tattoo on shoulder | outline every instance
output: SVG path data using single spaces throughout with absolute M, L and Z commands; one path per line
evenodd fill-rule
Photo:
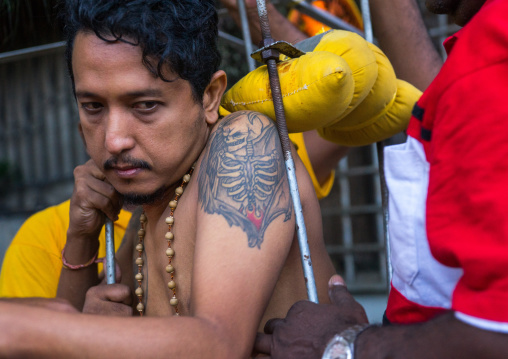
M 291 218 L 292 205 L 282 152 L 275 125 L 269 119 L 257 113 L 249 112 L 237 112 L 225 118 L 212 135 L 207 146 L 207 152 L 199 169 L 199 201 L 203 210 L 207 213 L 212 214 L 216 213 L 225 217 L 230 227 L 234 225 L 239 227 L 248 235 L 248 246 L 260 248 L 266 229 L 273 220 L 283 214 L 285 222 Z

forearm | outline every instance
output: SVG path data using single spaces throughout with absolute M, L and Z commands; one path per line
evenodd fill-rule
M 355 359 L 379 359 L 383 358 L 402 359 L 410 358 L 414 359 L 439 358 L 460 358 L 464 359 L 473 358 L 505 358 L 508 351 L 508 335 L 482 330 L 468 325 L 456 319 L 451 312 L 428 322 L 416 325 L 395 325 L 369 328 L 356 339 L 355 354 Z
M 152 358 L 168 356 L 175 358 L 191 358 L 208 357 L 225 358 L 248 357 L 247 350 L 240 348 L 238 336 L 228 335 L 217 325 L 208 320 L 190 317 L 132 318 L 105 317 L 92 315 L 60 313 L 11 303 L 6 301 L 0 301 L 0 327 L 9 329 L 4 332 L 0 339 L 0 357 L 47 358 L 89 357 L 126 358 Z
M 349 150 L 348 147 L 339 145 L 326 140 L 320 137 L 317 131 L 309 131 L 304 133 L 304 139 L 305 145 L 309 159 L 312 165 L 313 170 L 318 182 L 322 185 L 327 181 L 331 173 L 337 166 L 339 161 L 346 156 Z
M 442 63 L 442 59 L 431 41 L 417 5 L 416 0 L 370 0 L 373 30 L 381 48 L 391 62 L 398 78 L 406 81 L 424 91 L 440 70 Z
M 99 283 L 97 265 L 95 263 L 87 267 L 75 270 L 63 267 L 60 276 L 57 293 L 57 297 L 68 300 L 74 307 L 81 311 L 83 307 L 87 290 L 91 287 Z M 84 264 L 94 257 L 97 252 L 99 245 L 98 240 L 78 238 L 69 230 L 64 256 L 66 261 L 73 265 Z

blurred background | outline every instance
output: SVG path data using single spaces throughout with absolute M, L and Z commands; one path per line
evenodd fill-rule
M 57 0 L 1 0 L 0 5 L 0 265 L 5 250 L 21 224 L 32 213 L 68 199 L 72 192 L 74 167 L 85 162 L 88 158 L 77 130 L 78 117 L 64 60 L 62 34 L 56 18 Z M 325 241 L 338 273 L 344 276 L 350 290 L 367 308 L 371 320 L 379 321 L 385 304 L 388 287 L 384 222 L 377 147 L 373 145 L 353 149 L 337 167 L 334 186 L 329 196 L 321 201 Z M 229 87 L 248 72 L 246 53 L 241 31 L 217 1 L 220 20 L 220 47 L 223 57 L 222 67 L 228 75 Z M 418 0 L 427 28 L 437 48 L 443 54 L 441 43 L 449 35 L 458 29 L 449 24 L 447 17 L 430 14 L 425 9 L 423 0 Z M 291 1 L 273 1 L 285 16 L 295 4 Z

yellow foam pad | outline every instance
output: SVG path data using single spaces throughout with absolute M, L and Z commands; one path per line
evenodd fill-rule
M 299 58 L 286 60 L 277 64 L 287 124 L 288 132 L 304 132 L 328 125 L 334 122 L 336 118 L 346 111 L 352 100 L 353 95 L 354 83 L 351 70 L 345 60 L 339 56 L 329 52 L 318 51 L 305 54 Z M 261 66 L 248 74 L 234 85 L 223 97 L 221 104 L 227 111 L 232 112 L 243 110 L 248 110 L 260 112 L 275 120 L 275 115 L 271 91 L 266 66 Z
M 391 65 L 382 51 L 356 34 L 340 30 L 333 30 L 305 40 L 294 45 L 307 54 L 297 59 L 282 58 L 278 66 L 287 124 L 288 132 L 302 132 L 316 129 L 323 138 L 336 143 L 349 146 L 361 146 L 385 139 L 405 129 L 408 123 L 413 105 L 422 93 L 407 83 L 397 80 Z M 275 116 L 266 67 L 262 66 L 250 73 L 231 88 L 225 95 L 221 104 L 228 111 L 249 110 L 261 112 L 275 120 Z
M 348 127 L 337 125 L 326 128 L 318 129 L 320 136 L 332 142 L 346 146 L 359 146 L 368 145 L 388 138 L 406 129 L 415 103 L 420 97 L 422 92 L 412 85 L 402 80 L 397 80 L 397 90 L 395 96 L 387 108 L 376 117 L 357 126 Z

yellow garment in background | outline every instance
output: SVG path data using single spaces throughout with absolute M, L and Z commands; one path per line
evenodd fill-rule
M 314 172 L 309 158 L 306 149 L 304 141 L 303 133 L 293 133 L 289 134 L 289 138 L 293 143 L 297 149 L 297 152 L 299 156 L 307 170 L 311 179 L 318 199 L 321 199 L 327 197 L 331 190 L 333 186 L 335 177 L 335 172 L 331 171 L 326 181 L 323 185 L 320 185 L 316 177 Z
M 69 224 L 70 199 L 60 204 L 36 213 L 26 220 L 17 233 L 6 252 L 0 274 L 0 297 L 55 297 L 62 267 L 61 252 L 65 244 L 67 231 Z M 130 219 L 131 213 L 122 209 L 119 215 L 119 219 L 114 226 L 115 249 L 118 249 Z M 99 237 L 100 244 L 99 257 L 105 257 L 105 231 L 103 227 Z M 103 264 L 98 264 L 100 272 Z

